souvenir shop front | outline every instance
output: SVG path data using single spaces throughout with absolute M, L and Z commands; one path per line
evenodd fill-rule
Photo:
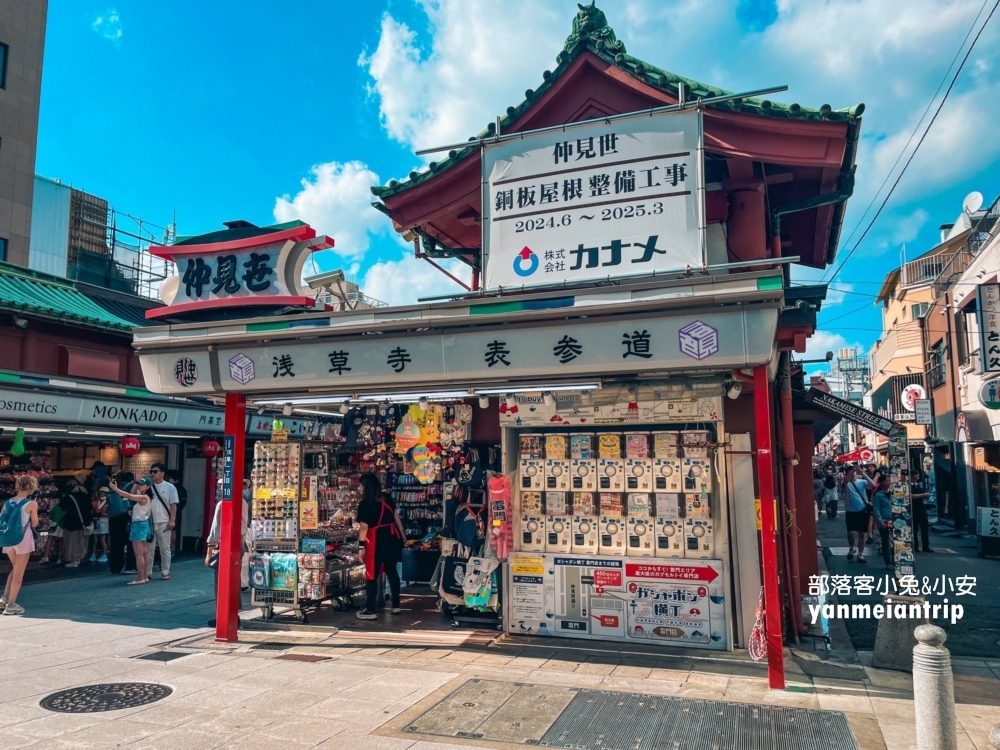
M 750 433 L 754 431 L 754 400 L 739 384 L 766 377 L 773 354 L 782 293 L 779 270 L 734 276 L 646 279 L 575 295 L 540 292 L 520 297 L 516 308 L 488 299 L 468 299 L 407 307 L 180 325 L 134 334 L 146 381 L 157 391 L 224 398 L 230 411 L 263 407 L 344 420 L 337 443 L 302 443 L 279 434 L 256 444 L 251 465 L 254 600 L 277 619 L 288 614 L 344 629 L 409 630 L 418 619 L 422 628 L 484 627 L 514 635 L 584 638 L 713 649 L 745 647 L 761 585 Z M 329 613 L 360 605 L 355 520 L 362 474 L 374 472 L 395 501 L 407 538 L 402 567 L 403 614 L 384 613 L 375 624 L 356 621 L 353 611 Z M 183 385 L 175 376 L 180 363 L 189 376 Z M 270 329 L 264 341 L 257 330 L 266 319 Z

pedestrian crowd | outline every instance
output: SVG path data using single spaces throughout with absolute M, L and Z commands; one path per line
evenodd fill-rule
M 865 551 L 870 542 L 873 549 L 880 553 L 887 570 L 894 570 L 892 510 L 892 484 L 887 467 L 870 464 L 863 467 L 848 465 L 814 470 L 813 486 L 818 516 L 824 512 L 829 520 L 836 520 L 841 504 L 844 508 L 848 545 L 847 559 L 866 565 Z M 914 468 L 909 477 L 913 539 L 916 552 L 934 553 L 929 544 L 929 528 L 927 502 L 930 497 L 922 472 Z
M 171 555 L 176 543 L 179 514 L 186 503 L 186 492 L 176 476 L 162 463 L 152 463 L 148 475 L 137 480 L 132 472 L 120 471 L 111 479 L 104 463 L 96 462 L 89 471 L 80 471 L 68 480 L 56 504 L 49 511 L 49 524 L 46 540 L 40 551 L 42 566 L 62 565 L 66 568 L 77 568 L 82 565 L 107 563 L 110 574 L 136 573 L 129 585 L 147 584 L 153 577 L 154 560 L 158 552 L 161 580 L 170 581 Z M 16 495 L 5 502 L 0 511 L 0 541 L 13 569 L 6 580 L 0 607 L 4 615 L 20 615 L 25 610 L 16 603 L 30 556 L 39 551 L 38 530 L 39 523 L 38 482 L 33 476 L 18 476 L 15 486 Z

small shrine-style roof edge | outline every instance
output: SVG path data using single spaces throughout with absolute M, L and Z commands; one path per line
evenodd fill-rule
M 685 88 L 685 102 L 696 103 L 698 99 L 731 95 L 733 92 L 672 73 L 627 54 L 623 43 L 616 40 L 609 26 L 577 39 L 572 33 L 564 49 L 556 57 L 557 66 L 554 71 L 544 70 L 542 83 L 538 88 L 526 90 L 524 99 L 516 106 L 509 106 L 500 120 L 501 132 L 522 116 L 555 82 L 581 53 L 586 50 L 627 72 L 630 76 L 679 99 L 679 84 L 683 83 Z M 746 98 L 706 105 L 711 109 L 776 118 L 815 121 L 857 123 L 866 108 L 863 103 L 835 110 L 827 103 L 816 109 L 802 106 L 797 103 L 785 104 L 762 98 Z M 469 146 L 449 151 L 447 158 L 439 162 L 432 161 L 424 171 L 412 171 L 406 180 L 392 180 L 385 186 L 371 186 L 371 192 L 379 198 L 385 199 L 421 184 L 475 153 L 481 141 L 493 136 L 497 126 L 492 122 L 477 135 L 469 138 Z

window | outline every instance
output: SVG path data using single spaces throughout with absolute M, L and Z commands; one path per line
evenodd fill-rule
M 7 65 L 9 48 L 7 44 L 0 43 L 0 88 L 6 89 L 6 81 Z
M 0 238 L 0 261 L 7 261 L 7 250 L 8 240 L 5 238 Z
M 936 389 L 946 384 L 946 371 L 945 352 L 942 340 L 934 346 L 929 353 L 928 366 L 928 382 L 931 389 Z
M 916 320 L 924 315 L 927 311 L 929 307 L 929 302 L 923 302 L 911 305 L 911 311 L 912 319 Z
M 962 366 L 969 364 L 970 360 L 969 343 L 967 328 L 966 316 L 964 312 L 959 311 L 955 313 L 955 332 L 956 352 L 959 365 Z

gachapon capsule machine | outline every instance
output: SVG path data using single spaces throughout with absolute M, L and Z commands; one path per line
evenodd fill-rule
M 570 462 L 568 458 L 568 447 L 567 434 L 547 434 L 544 441 L 545 451 L 545 471 L 544 486 L 546 491 L 554 491 L 565 492 L 571 490 Z
M 655 527 L 651 503 L 651 495 L 646 493 L 627 493 L 627 555 L 637 557 L 654 557 L 656 544 Z
M 653 491 L 653 471 L 650 444 L 650 434 L 642 432 L 630 432 L 624 434 L 625 454 L 624 458 L 626 491 L 630 492 L 649 493 Z
M 656 493 L 654 497 L 655 509 L 655 533 L 656 537 L 655 552 L 655 557 L 668 558 L 681 558 L 685 557 L 684 536 L 684 522 L 681 516 L 680 507 L 682 496 L 674 493 Z
M 696 431 L 685 431 L 681 432 L 683 453 L 682 466 L 682 474 L 684 483 L 683 492 L 710 495 L 712 490 L 712 470 L 708 444 L 709 440 L 709 431 Z
M 714 544 L 714 529 L 712 520 L 708 518 L 685 518 L 685 552 L 684 557 L 690 559 L 713 559 L 715 555 Z
M 518 551 L 545 552 L 545 521 L 542 502 L 542 495 L 541 491 L 519 490 L 520 505 L 518 537 L 519 541 Z
M 567 492 L 545 491 L 545 552 L 570 552 L 572 544 L 571 527 L 571 509 L 567 504 Z
M 596 454 L 594 446 L 594 435 L 587 433 L 571 433 L 569 437 L 571 487 L 573 491 L 584 492 L 595 492 L 598 488 L 598 468 Z
M 653 484 L 655 492 L 679 493 L 683 491 L 683 481 L 681 465 L 681 455 L 679 442 L 680 432 L 658 432 L 653 434 L 653 453 L 652 464 Z
M 599 523 L 600 517 L 595 506 L 595 494 L 591 492 L 572 492 L 572 543 L 571 552 L 576 553 L 582 553 L 597 554 L 599 549 Z
M 627 550 L 626 546 L 627 534 L 626 520 L 623 514 L 622 497 L 621 493 L 611 493 L 601 492 L 599 496 L 600 507 L 599 530 L 599 555 L 625 556 Z
M 518 486 L 522 490 L 540 491 L 544 489 L 544 479 L 543 436 L 538 434 L 521 434 L 519 438 L 519 463 Z
M 622 435 L 618 433 L 604 433 L 598 435 L 598 488 L 600 492 L 620 493 L 625 491 L 624 462 L 622 455 Z

